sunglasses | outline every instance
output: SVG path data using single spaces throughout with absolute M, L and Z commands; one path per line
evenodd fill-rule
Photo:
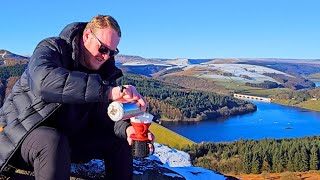
M 112 50 L 110 49 L 106 46 L 102 44 L 102 43 L 92 31 L 92 33 L 93 35 L 97 41 L 99 45 L 99 50 L 98 48 L 99 53 L 104 54 L 109 54 L 110 57 L 116 56 L 119 52 L 118 47 L 116 50 Z

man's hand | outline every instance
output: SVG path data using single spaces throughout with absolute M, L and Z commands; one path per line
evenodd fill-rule
M 109 97 L 107 97 L 113 101 L 117 101 L 123 103 L 132 102 L 136 102 L 139 107 L 140 105 L 140 109 L 143 111 L 146 111 L 147 106 L 147 102 L 146 101 L 138 92 L 134 86 L 130 85 L 123 85 L 124 88 L 122 90 L 123 90 L 121 93 L 121 88 L 119 86 L 115 87 L 114 87 L 110 90 Z
M 129 126 L 126 130 L 128 144 L 131 146 L 133 142 L 133 141 L 130 137 L 131 134 L 135 134 L 135 130 L 134 130 L 133 126 Z M 155 137 L 149 130 L 148 134 L 148 138 L 151 142 L 153 144 L 155 140 Z M 153 148 L 151 144 L 149 144 L 149 149 L 151 153 L 153 151 L 152 147 Z

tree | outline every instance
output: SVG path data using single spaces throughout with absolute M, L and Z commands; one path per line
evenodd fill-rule
M 252 154 L 250 150 L 249 149 L 244 153 L 243 162 L 243 169 L 244 173 L 248 174 L 251 173 L 252 166 L 251 161 L 252 163 Z
M 254 174 L 260 174 L 261 172 L 262 161 L 260 155 L 259 157 L 259 153 L 257 151 L 253 154 L 252 163 L 252 168 L 251 172 Z
M 276 149 L 273 156 L 273 164 L 272 168 L 274 172 L 282 172 L 284 169 L 284 161 L 283 163 L 284 159 L 284 155 L 283 157 L 282 149 Z
M 306 148 L 303 146 L 301 149 L 301 154 L 300 152 L 301 158 L 301 162 L 299 164 L 299 171 L 302 172 L 309 170 L 309 158 Z
M 315 145 L 313 145 L 311 149 L 310 156 L 310 170 L 318 170 L 319 168 L 319 154 L 318 147 Z
M 295 171 L 295 162 L 294 158 L 295 160 L 295 155 L 297 152 L 298 151 L 294 148 L 291 148 L 288 153 L 288 158 L 287 169 L 290 171 Z

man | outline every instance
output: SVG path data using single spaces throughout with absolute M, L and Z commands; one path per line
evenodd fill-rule
M 98 15 L 88 23 L 71 23 L 63 29 L 59 36 L 45 39 L 38 44 L 34 51 L 27 68 L 15 85 L 0 111 L 0 161 L 1 173 L 8 164 L 21 169 L 34 170 L 36 179 L 50 179 L 54 180 L 69 179 L 71 162 L 85 162 L 94 158 L 105 159 L 107 179 L 132 179 L 132 167 L 131 142 L 130 135 L 134 133 L 134 129 L 128 121 L 112 122 L 106 114 L 107 105 L 112 101 L 127 102 L 136 102 L 142 110 L 146 110 L 146 101 L 137 91 L 135 87 L 130 85 L 116 86 L 115 80 L 122 76 L 122 72 L 115 66 L 114 56 L 119 53 L 118 46 L 121 35 L 121 30 L 116 20 L 110 16 Z M 149 139 L 153 142 L 154 136 L 149 132 Z

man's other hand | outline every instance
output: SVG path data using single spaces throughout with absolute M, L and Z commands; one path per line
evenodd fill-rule
M 110 90 L 109 97 L 112 101 L 117 101 L 123 103 L 132 102 L 136 102 L 136 103 L 140 108 L 142 111 L 146 111 L 147 107 L 147 103 L 143 96 L 140 94 L 138 92 L 134 86 L 130 85 L 123 85 L 122 88 L 120 86 L 114 87 Z
M 134 130 L 133 126 L 129 126 L 126 130 L 128 144 L 131 146 L 133 142 L 133 139 L 131 138 L 130 137 L 131 134 L 135 134 L 135 128 Z M 149 131 L 148 134 L 148 138 L 152 144 L 155 142 L 155 138 L 154 134 Z M 153 152 L 153 147 L 150 143 L 149 145 L 149 148 L 150 152 Z

